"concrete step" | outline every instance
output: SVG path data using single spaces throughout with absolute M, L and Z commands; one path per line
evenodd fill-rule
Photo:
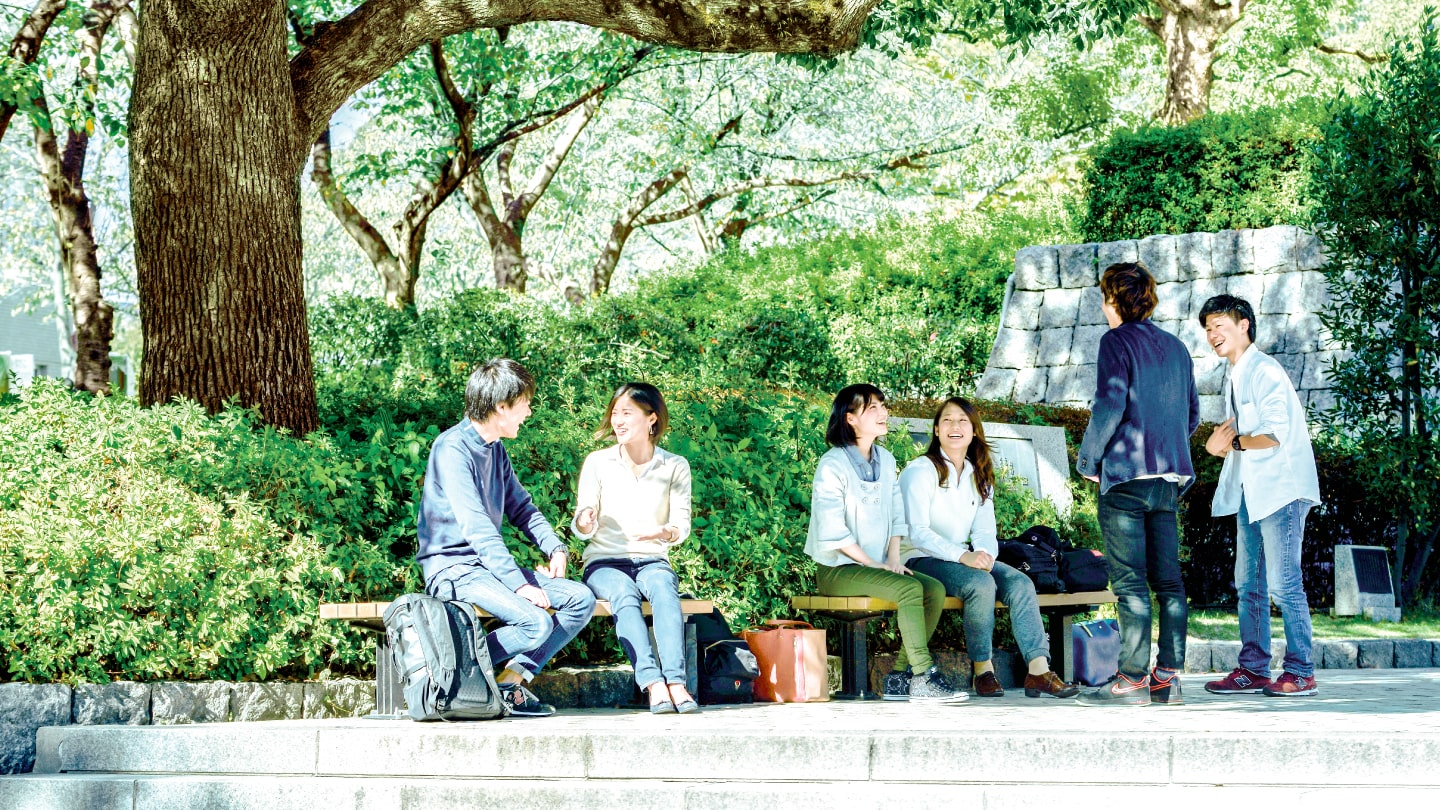
M 1200 785 L 1152 785 L 1121 783 L 1081 785 L 978 783 L 946 784 L 858 781 L 815 783 L 672 782 L 653 780 L 384 779 L 349 777 L 28 775 L 0 780 L 0 805 L 11 810 L 194 810 L 251 810 L 255 808 L 354 808 L 358 810 L 511 810 L 515 808 L 626 808 L 630 810 L 707 810 L 741 807 L 869 808 L 887 810 L 901 804 L 912 810 L 954 810 L 957 806 L 1003 810 L 1044 806 L 1081 810 L 1113 810 L 1118 806 L 1149 806 L 1222 807 L 1237 800 L 1252 806 L 1356 807 L 1362 802 L 1404 807 L 1432 806 L 1440 791 L 1432 787 Z

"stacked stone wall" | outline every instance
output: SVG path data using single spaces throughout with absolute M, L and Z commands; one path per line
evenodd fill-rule
M 1151 320 L 1183 341 L 1192 354 L 1204 421 L 1218 421 L 1223 412 L 1220 395 L 1226 363 L 1214 354 L 1196 318 L 1206 299 L 1223 292 L 1247 299 L 1256 310 L 1258 348 L 1275 357 L 1288 372 L 1304 404 L 1313 412 L 1334 402 L 1325 372 L 1336 353 L 1317 313 L 1328 302 L 1320 241 L 1308 232 L 1290 225 L 1262 229 L 1152 236 L 1139 240 L 1094 244 L 1026 247 L 1017 253 L 1015 270 L 1008 283 L 999 331 L 976 395 L 983 398 L 1089 408 L 1096 386 L 1096 354 L 1100 337 L 1106 330 L 1098 284 L 1099 273 L 1114 262 L 1142 261 L 1156 278 L 1159 304 Z

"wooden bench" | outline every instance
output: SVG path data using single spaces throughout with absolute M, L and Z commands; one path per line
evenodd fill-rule
M 382 617 L 390 602 L 320 604 L 320 619 L 342 621 L 376 634 L 375 687 L 376 710 L 371 717 L 400 717 L 405 705 L 400 673 L 394 670 Z M 685 637 L 687 664 L 687 687 L 692 694 L 698 694 L 698 647 L 695 628 L 690 619 L 695 615 L 708 615 L 714 610 L 714 604 L 712 600 L 681 599 L 681 609 L 685 619 Z M 597 600 L 594 617 L 607 617 L 613 615 L 608 601 Z M 490 614 L 476 607 L 476 615 L 483 619 L 493 618 Z M 651 616 L 651 605 L 642 601 L 642 612 L 647 616 Z
M 879 698 L 868 687 L 869 681 L 866 627 L 872 619 L 893 613 L 897 606 L 892 602 L 872 597 L 805 595 L 792 597 L 792 606 L 798 610 L 812 611 L 841 621 L 840 642 L 842 665 L 842 688 L 833 697 L 837 699 L 866 700 Z M 1069 594 L 1038 594 L 1038 601 L 1050 640 L 1050 654 L 1053 668 L 1060 661 L 1057 671 L 1067 682 L 1074 677 L 1071 632 L 1072 616 L 1090 611 L 1102 604 L 1114 603 L 1118 600 L 1110 590 Z M 947 596 L 944 610 L 956 610 L 962 607 L 962 599 Z

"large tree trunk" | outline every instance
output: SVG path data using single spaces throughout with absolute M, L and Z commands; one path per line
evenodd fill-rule
M 285 6 L 280 0 L 146 0 L 140 19 L 140 50 L 130 105 L 131 197 L 145 353 L 141 400 L 152 404 L 183 395 L 215 411 L 230 397 L 257 407 L 268 422 L 302 434 L 317 426 L 301 267 L 299 177 L 307 153 L 347 98 L 422 45 L 460 31 L 546 20 L 564 20 L 615 30 L 651 42 L 712 51 L 775 51 L 832 53 L 853 48 L 875 0 L 776 0 L 761 7 L 752 0 L 697 0 L 663 5 L 629 0 L 365 0 L 342 20 L 327 26 L 288 63 Z
M 1224 35 L 1242 16 L 1248 0 L 1234 0 L 1224 5 L 1208 0 L 1156 0 L 1161 12 L 1159 16 L 1142 15 L 1138 19 L 1161 43 L 1165 52 L 1167 80 L 1164 101 L 1155 116 L 1156 120 L 1167 125 L 1180 125 L 1194 120 L 1208 113 L 1216 46 Z
M 247 406 L 257 406 L 267 422 L 304 435 L 318 425 L 308 337 L 301 261 L 298 144 L 283 3 L 227 0 L 198 4 L 176 0 L 146 0 L 141 10 L 140 47 L 130 111 L 132 198 L 144 348 L 141 399 L 147 405 L 185 396 L 216 412 L 232 397 Z

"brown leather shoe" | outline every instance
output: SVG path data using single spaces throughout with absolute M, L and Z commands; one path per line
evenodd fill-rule
M 993 671 L 986 671 L 974 677 L 973 688 L 976 695 L 980 697 L 1000 697 L 1004 696 L 1004 690 Z
M 1051 670 L 1039 676 L 1027 674 L 1024 683 L 1025 696 L 1033 698 L 1037 697 L 1070 698 L 1078 694 L 1080 690 L 1078 685 L 1066 683 Z

